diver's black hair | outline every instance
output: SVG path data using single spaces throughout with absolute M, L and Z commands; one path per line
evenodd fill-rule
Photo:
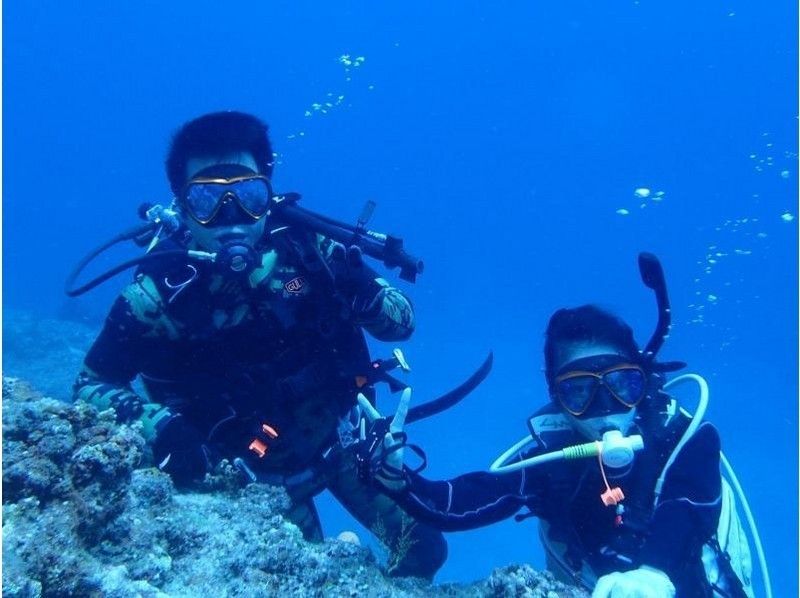
M 551 316 L 545 335 L 545 372 L 548 386 L 556 374 L 555 370 L 559 346 L 568 343 L 582 342 L 607 344 L 625 351 L 631 359 L 637 358 L 639 351 L 631 327 L 615 315 L 594 305 L 585 305 L 576 308 L 560 309 Z
M 260 174 L 271 177 L 273 166 L 273 153 L 268 134 L 268 126 L 255 116 L 237 111 L 225 111 L 203 115 L 184 124 L 173 136 L 165 163 L 167 175 L 173 193 L 178 195 L 186 181 L 186 167 L 190 158 L 201 157 L 216 157 L 238 152 L 249 152 L 254 156 Z

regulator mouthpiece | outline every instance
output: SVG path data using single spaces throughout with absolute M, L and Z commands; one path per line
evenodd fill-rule
M 227 244 L 220 249 L 216 256 L 216 263 L 223 271 L 230 272 L 239 275 L 247 275 L 255 268 L 256 262 L 256 253 L 254 249 L 248 245 L 236 242 Z
M 604 465 L 613 468 L 622 468 L 628 466 L 633 460 L 635 451 L 641 450 L 644 446 L 641 435 L 634 435 L 627 437 L 623 436 L 622 432 L 618 430 L 611 430 L 603 433 L 601 456 Z

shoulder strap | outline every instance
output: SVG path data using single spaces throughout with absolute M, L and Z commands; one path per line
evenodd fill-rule
M 651 445 L 638 455 L 635 465 L 639 470 L 629 486 L 629 493 L 630 499 L 626 501 L 626 522 L 631 528 L 644 530 L 648 528 L 653 512 L 653 498 L 658 477 L 671 454 L 689 423 L 689 419 L 680 414 L 670 418 L 660 430 L 652 430 L 646 442 Z

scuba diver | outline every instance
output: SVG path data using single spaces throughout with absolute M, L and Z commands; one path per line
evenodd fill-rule
M 426 461 L 420 448 L 409 444 L 403 428 L 411 392 L 406 390 L 395 415 L 384 419 L 364 397 L 359 398 L 365 415 L 359 459 L 363 475 L 375 481 L 417 519 L 445 531 L 469 530 L 505 519 L 526 508 L 515 520 L 537 517 L 548 568 L 562 580 L 584 586 L 596 598 L 753 597 L 750 550 L 737 514 L 731 486 L 720 476 L 721 457 L 746 512 L 761 563 L 768 598 L 772 594 L 760 540 L 742 490 L 720 451 L 720 438 L 713 424 L 701 421 L 708 401 L 705 380 L 691 373 L 666 383 L 665 373 L 685 367 L 681 362 L 659 362 L 655 357 L 669 331 L 670 311 L 662 269 L 654 255 L 640 254 L 640 266 L 644 282 L 655 290 L 660 310 L 658 329 L 644 350 L 639 351 L 631 327 L 611 313 L 592 305 L 555 311 L 548 324 L 544 348 L 545 375 L 551 401 L 528 419 L 529 434 L 502 454 L 486 472 L 474 472 L 443 481 L 428 480 L 419 474 Z M 701 385 L 701 402 L 693 419 L 665 390 L 688 379 Z M 421 456 L 423 465 L 413 469 L 403 463 L 404 448 Z
M 358 391 L 370 393 L 373 383 L 388 379 L 387 369 L 404 363 L 398 349 L 390 363 L 370 360 L 363 329 L 380 341 L 403 341 L 414 331 L 414 313 L 408 298 L 367 266 L 364 257 L 380 246 L 387 264 L 413 270 L 400 276 L 412 278 L 422 265 L 409 262 L 400 241 L 362 228 L 347 229 L 340 242 L 317 232 L 338 229 L 335 222 L 297 207 L 283 209 L 293 198 L 272 193 L 273 155 L 266 124 L 251 115 L 233 111 L 208 114 L 187 123 L 174 135 L 165 164 L 174 199 L 172 207 L 144 206 L 149 225 L 114 239 L 84 260 L 67 282 L 69 296 L 79 295 L 132 265 L 138 266 L 134 279 L 115 301 L 74 385 L 74 397 L 103 409 L 114 408 L 119 422 L 140 421 L 156 464 L 181 487 L 200 480 L 223 458 L 234 464 L 248 480 L 284 486 L 293 504 L 288 516 L 310 541 L 323 539 L 313 497 L 326 488 L 368 529 L 382 529 L 390 551 L 402 534 L 408 548 L 391 573 L 431 578 L 446 559 L 447 546 L 441 531 L 413 522 L 393 500 L 359 477 L 352 439 L 356 426 L 350 423 Z M 122 238 L 149 245 L 147 253 L 76 289 L 72 286 L 82 268 L 101 251 Z M 138 393 L 131 385 L 137 376 L 146 392 Z

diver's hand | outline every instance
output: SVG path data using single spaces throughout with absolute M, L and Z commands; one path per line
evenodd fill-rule
M 363 258 L 363 253 L 361 249 L 358 245 L 351 245 L 347 247 L 343 244 L 332 240 L 330 251 L 331 261 L 335 264 L 343 266 L 350 270 L 357 270 L 363 267 L 364 263 Z
M 625 572 L 616 572 L 600 577 L 592 594 L 592 598 L 674 598 L 676 590 L 668 576 L 661 570 L 646 566 L 642 566 L 637 569 Z
M 153 455 L 159 469 L 169 474 L 177 485 L 184 485 L 203 478 L 209 467 L 208 459 L 203 444 L 202 438 L 197 430 L 178 413 L 170 419 L 158 434 L 153 444 Z
M 375 280 L 375 273 L 365 264 L 363 250 L 357 245 L 346 246 L 333 241 L 328 253 L 329 257 L 328 263 L 334 278 L 335 286 L 348 297 L 353 298 L 358 305 L 354 305 L 355 310 L 359 312 L 367 310 L 372 304 L 382 288 Z
M 376 453 L 371 457 L 379 459 L 382 464 L 389 467 L 384 467 L 375 474 L 375 479 L 385 487 L 390 490 L 396 491 L 401 490 L 405 487 L 406 483 L 396 472 L 403 472 L 403 462 L 404 444 L 403 431 L 412 393 L 411 388 L 406 388 L 401 395 L 397 410 L 392 418 L 382 443 L 376 449 Z M 371 424 L 383 419 L 381 415 L 362 393 L 357 398 L 367 421 Z M 365 440 L 365 431 L 362 425 L 361 434 L 361 441 Z

